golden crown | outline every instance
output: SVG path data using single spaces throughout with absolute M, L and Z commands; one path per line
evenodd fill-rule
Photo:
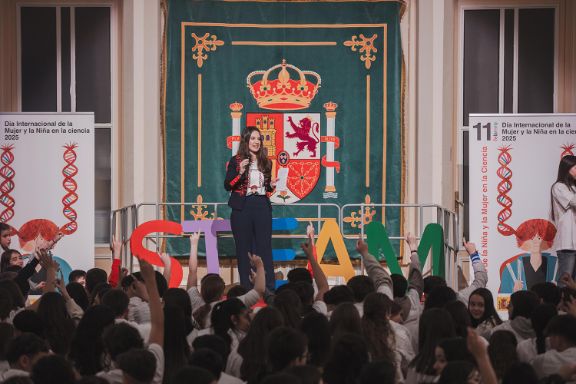
M 282 63 L 274 66 L 265 71 L 261 70 L 251 72 L 247 77 L 247 85 L 260 108 L 272 110 L 297 110 L 307 108 L 317 93 L 321 83 L 321 78 L 316 72 L 310 71 L 303 71 L 291 64 L 287 64 L 283 59 Z M 289 69 L 298 74 L 298 80 L 291 79 Z M 279 69 L 278 75 L 276 79 L 272 80 L 270 75 L 277 70 Z M 261 75 L 261 79 L 252 83 L 252 78 Z M 309 79 L 315 78 L 315 82 L 308 80 L 307 75 Z

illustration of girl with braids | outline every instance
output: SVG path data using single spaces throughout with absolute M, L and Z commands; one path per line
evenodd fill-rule
M 508 226 L 506 230 L 501 231 L 499 225 L 499 232 L 506 236 L 516 235 L 517 246 L 526 252 L 517 255 L 505 261 L 500 268 L 501 283 L 499 293 L 512 293 L 519 290 L 529 290 L 535 284 L 546 282 L 555 282 L 557 279 L 557 258 L 549 253 L 543 252 L 551 248 L 556 234 L 556 228 L 550 221 L 542 219 L 531 219 L 524 222 L 515 230 Z
M 515 229 L 505 222 L 512 216 L 512 201 L 508 194 L 512 188 L 512 170 L 508 167 L 511 161 L 510 147 L 500 147 L 498 159 L 500 166 L 497 171 L 497 175 L 501 180 L 498 185 L 498 193 L 497 202 L 503 208 L 498 214 L 498 232 L 504 236 L 515 236 L 518 247 L 525 252 L 516 255 L 502 263 L 499 271 L 501 280 L 499 293 L 510 294 L 517 291 L 530 289 L 533 285 L 544 282 L 557 282 L 557 258 L 549 253 L 544 252 L 552 247 L 556 233 L 556 228 L 553 223 L 547 220 L 534 218 L 523 222 Z

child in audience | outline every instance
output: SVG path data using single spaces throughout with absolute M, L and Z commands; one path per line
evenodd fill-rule
M 188 275 L 187 288 L 191 301 L 195 320 L 202 329 L 210 328 L 210 314 L 215 304 L 223 300 L 225 285 L 223 280 L 218 274 L 208 274 L 202 278 L 200 290 L 197 287 L 198 280 L 197 269 L 198 265 L 197 254 L 200 232 L 191 234 L 190 241 L 189 273 Z M 248 307 L 252 307 L 263 297 L 265 289 L 265 275 L 263 263 L 260 257 L 253 255 L 249 255 L 250 263 L 256 270 L 254 278 L 254 288 L 244 295 L 237 298 Z
M 478 334 L 486 339 L 489 338 L 493 328 L 501 324 L 502 322 L 494 305 L 494 302 L 492 294 L 488 289 L 482 287 L 473 291 L 470 296 L 468 304 L 468 310 L 470 314 L 472 327 L 475 329 Z

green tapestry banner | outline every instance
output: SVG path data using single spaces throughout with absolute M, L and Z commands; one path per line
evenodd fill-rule
M 317 206 L 303 206 L 302 203 L 321 204 L 401 203 L 403 199 L 404 161 L 401 115 L 401 63 L 400 20 L 404 5 L 402 1 L 339 1 L 303 2 L 166 0 L 166 13 L 164 92 L 164 201 L 172 203 L 227 202 L 228 195 L 223 186 L 226 163 L 237 150 L 241 130 L 247 126 L 258 126 L 264 137 L 264 145 L 273 164 L 273 179 L 280 170 L 288 174 L 286 188 L 273 194 L 274 216 L 296 218 L 304 228 L 309 218 L 318 216 Z M 229 218 L 230 210 L 224 204 L 215 212 L 212 206 L 199 207 L 177 205 L 166 208 L 165 218 L 177 222 L 196 219 Z M 365 222 L 380 221 L 393 233 L 399 233 L 401 222 L 400 210 L 368 208 Z M 359 212 L 347 212 L 343 218 L 346 234 L 362 225 Z M 168 251 L 175 255 L 188 254 L 187 246 L 170 243 Z M 219 247 L 220 256 L 232 256 L 235 248 L 224 241 Z M 283 238 L 276 247 L 297 249 L 297 244 Z M 338 216 L 328 207 L 323 207 L 323 215 Z

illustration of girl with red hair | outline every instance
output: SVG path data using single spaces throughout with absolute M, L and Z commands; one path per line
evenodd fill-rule
M 49 220 L 45 219 L 34 219 L 23 224 L 17 233 L 21 249 L 27 252 L 32 253 L 41 249 L 51 249 L 54 245 L 64 234 L 64 229 L 59 228 L 56 224 Z
M 505 224 L 505 228 L 500 228 L 500 233 L 506 236 L 515 234 L 518 247 L 525 251 L 505 261 L 500 268 L 501 283 L 499 293 L 510 294 L 516 291 L 530 289 L 534 284 L 545 282 L 557 282 L 557 258 L 548 253 L 542 253 L 551 248 L 556 234 L 556 229 L 553 223 L 547 220 L 541 219 L 531 219 L 522 223 L 516 230 Z

